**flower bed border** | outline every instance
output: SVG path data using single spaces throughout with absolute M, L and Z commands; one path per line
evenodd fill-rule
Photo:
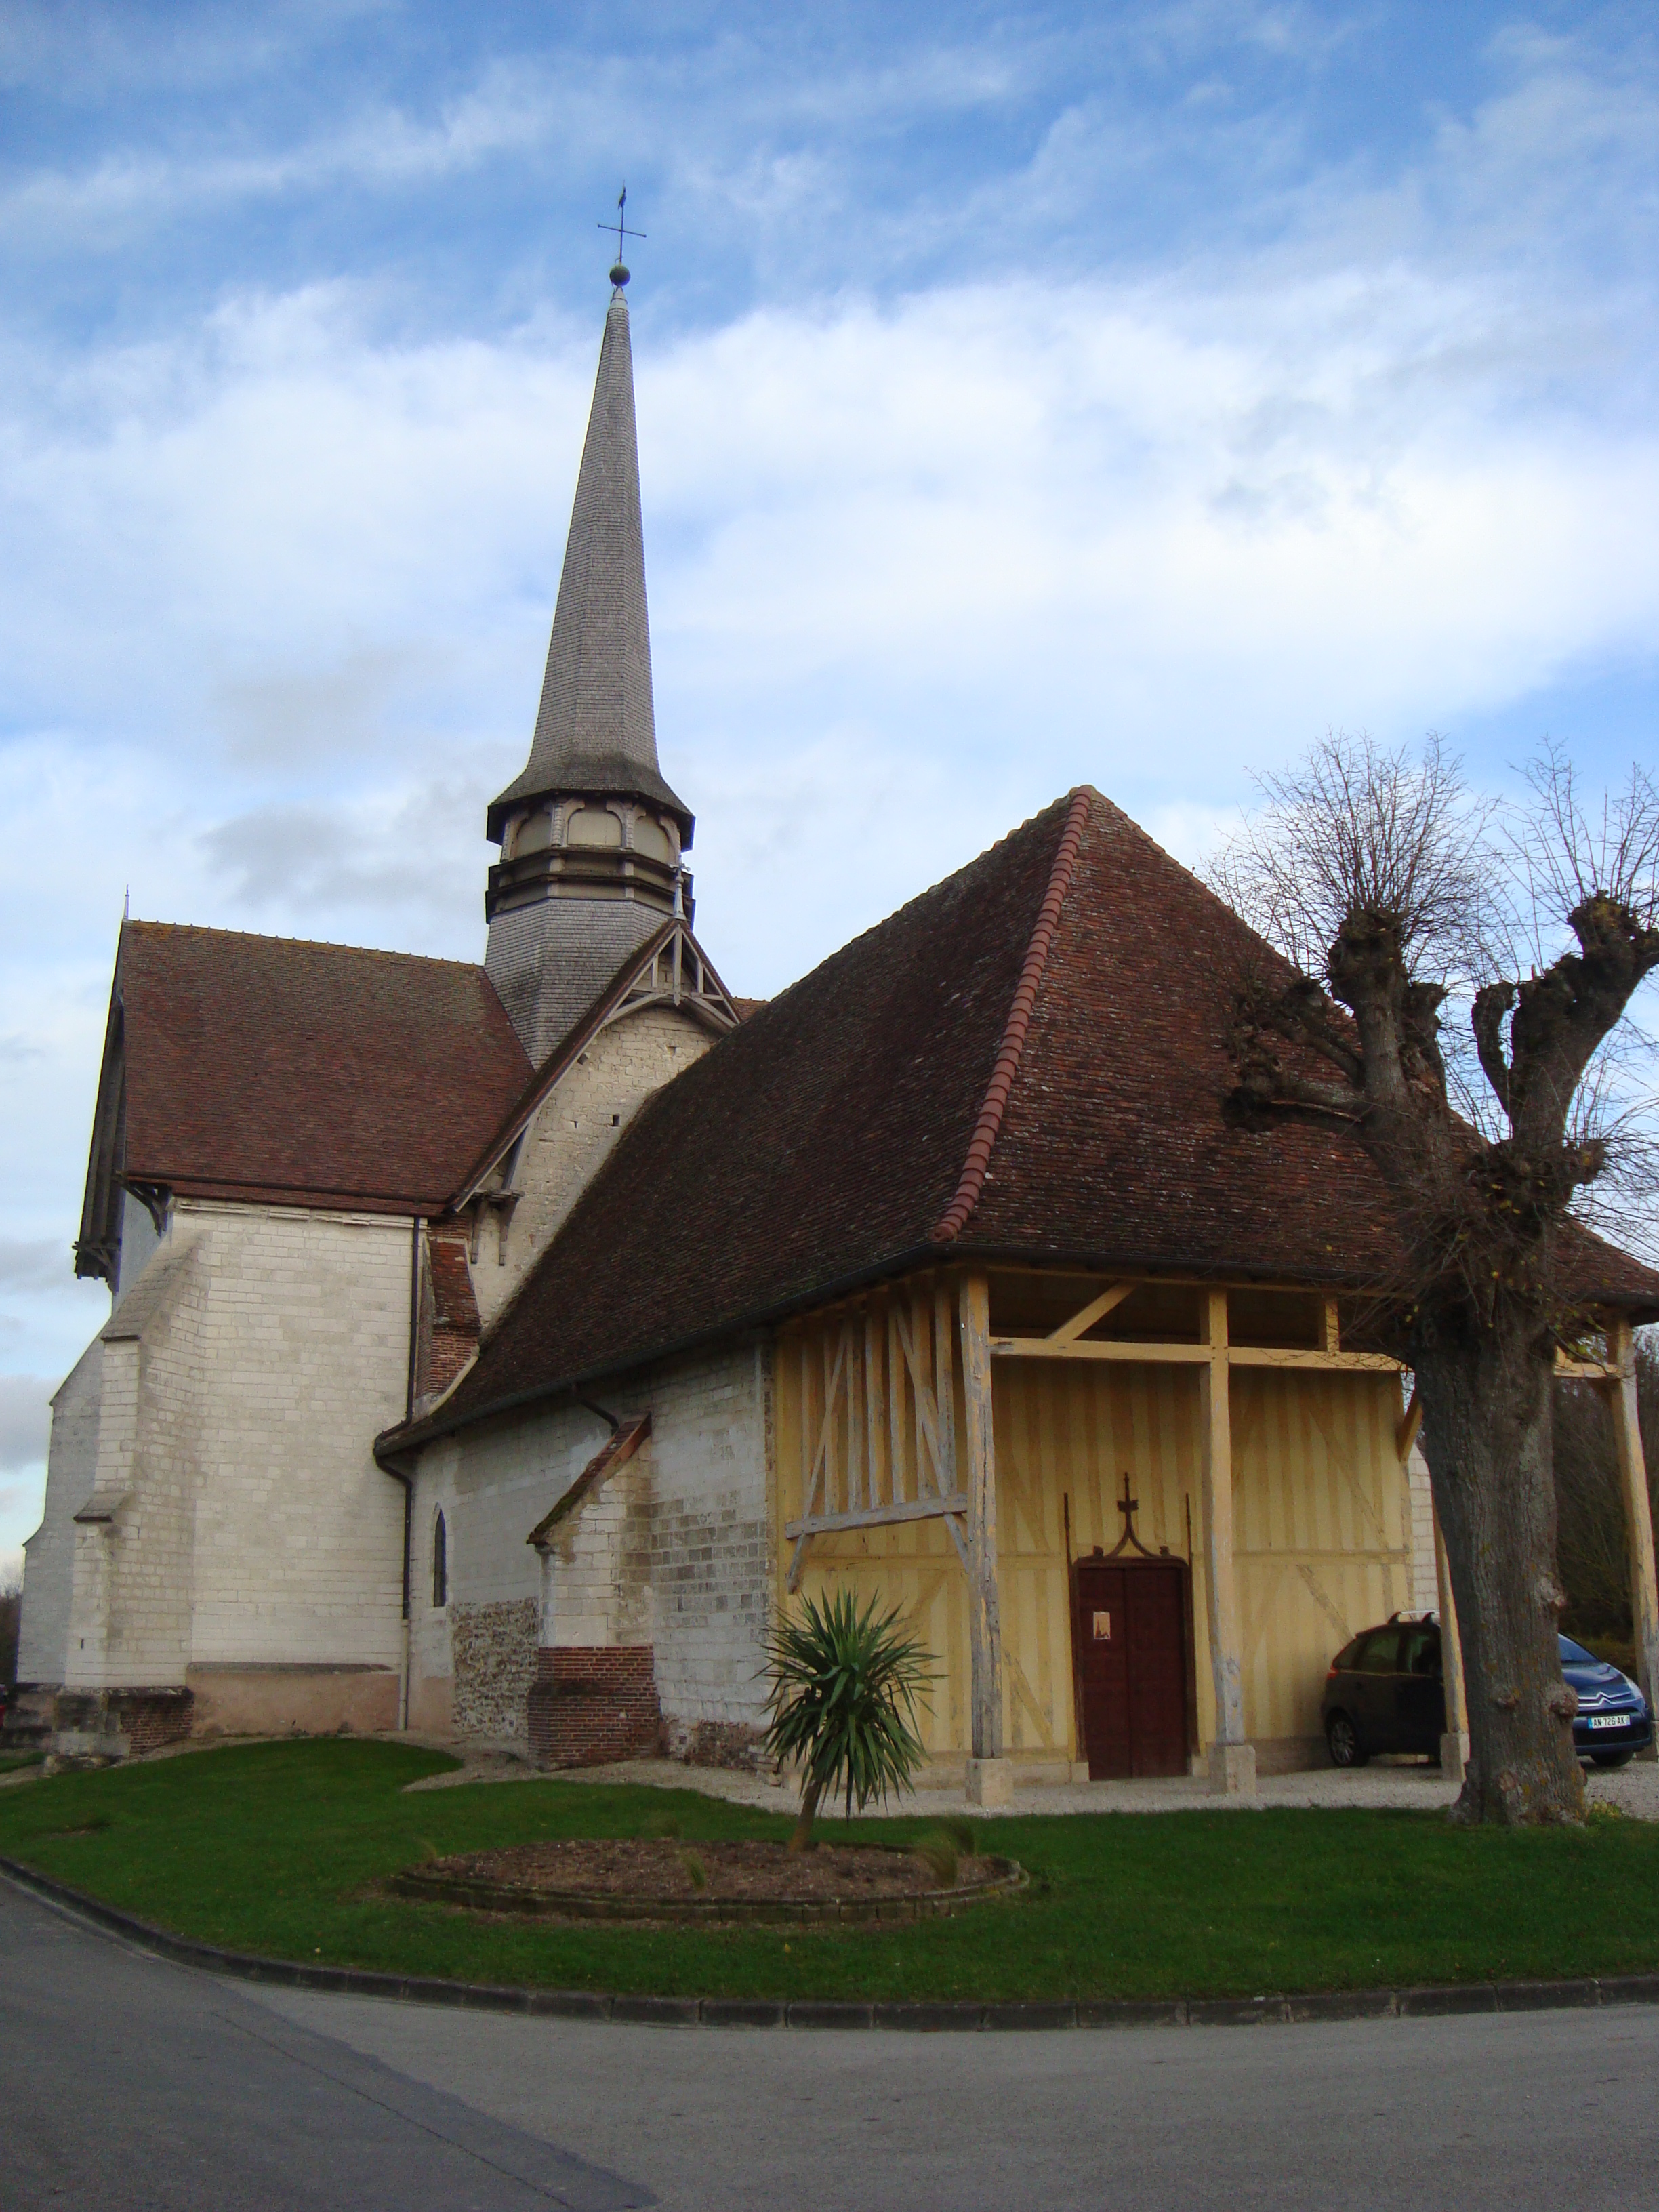
M 711 1923 L 856 1925 L 949 1917 L 963 1907 L 1028 1887 L 1030 1877 L 1016 1861 L 987 1853 L 986 1863 L 995 1870 L 979 1880 L 890 1898 L 797 1899 L 621 1895 L 594 1891 L 551 1890 L 524 1883 L 444 1873 L 440 1868 L 407 1867 L 388 1879 L 385 1888 L 405 1899 L 532 1917 L 592 1919 L 627 1924 L 644 1921 L 705 1926 Z

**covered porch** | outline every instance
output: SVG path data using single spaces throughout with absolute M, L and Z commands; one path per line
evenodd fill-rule
M 963 1267 L 920 1273 L 821 1311 L 780 1333 L 776 1367 L 777 1596 L 843 1582 L 901 1610 L 933 1656 L 936 1677 L 924 1728 L 933 1786 L 961 1787 L 976 1805 L 1096 1782 L 1195 1778 L 1223 1795 L 1253 1795 L 1259 1777 L 1323 1765 L 1319 1705 L 1328 1662 L 1352 1634 L 1397 1611 L 1438 1611 L 1449 1637 L 1447 1780 L 1461 1778 L 1463 1723 L 1455 1620 L 1403 1370 L 1382 1353 L 1344 1345 L 1345 1301 L 1310 1289 Z M 1620 1445 L 1641 1512 L 1638 1580 L 1652 1591 L 1652 1547 L 1638 1438 Z M 1613 1329 L 1595 1375 L 1621 1407 L 1629 1340 Z

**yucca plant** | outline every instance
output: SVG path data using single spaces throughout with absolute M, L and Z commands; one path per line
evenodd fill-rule
M 766 1745 L 776 1759 L 795 1759 L 805 1771 L 800 1816 L 787 1848 L 793 1854 L 813 1848 L 813 1822 L 822 1797 L 844 1789 L 847 1812 L 905 1788 L 927 1753 L 915 1726 L 916 1706 L 932 1680 L 930 1656 L 918 1641 L 902 1633 L 897 1607 L 878 1618 L 873 1596 L 860 1613 L 851 1593 L 842 1589 L 821 1603 L 805 1598 L 798 1615 L 781 1614 L 767 1639 L 769 1723 Z

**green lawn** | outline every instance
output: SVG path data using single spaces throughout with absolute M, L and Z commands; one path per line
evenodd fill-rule
M 0 1792 L 0 1850 L 172 1929 L 242 1951 L 498 1983 L 697 1995 L 991 1998 L 1241 1995 L 1482 1978 L 1571 1976 L 1659 1969 L 1659 1826 L 1605 1817 L 1572 1832 L 1461 1832 L 1432 1813 L 1291 1810 L 1001 1819 L 980 1825 L 983 1844 L 1018 1856 L 1035 1878 L 1029 1892 L 947 1920 L 871 1929 L 662 1930 L 495 1922 L 374 1894 L 375 1881 L 424 1856 L 546 1836 L 637 1833 L 672 1819 L 685 1838 L 786 1834 L 790 1815 L 748 1811 L 690 1792 L 538 1781 L 404 1796 L 401 1785 L 451 1764 L 438 1753 L 341 1739 L 225 1747 L 159 1762 L 44 1779 Z M 880 1823 L 873 1833 L 897 1840 L 927 1830 L 927 1817 Z

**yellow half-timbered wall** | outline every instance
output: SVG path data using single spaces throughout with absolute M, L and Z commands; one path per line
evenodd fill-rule
M 843 1582 L 899 1608 L 933 1655 L 939 1676 L 923 1737 L 938 1759 L 964 1756 L 969 1729 L 969 1584 L 950 1520 L 940 1515 L 813 1534 L 808 1546 L 783 1531 L 804 1515 L 846 1516 L 897 1504 L 915 1511 L 962 1488 L 956 1466 L 964 1420 L 951 1285 L 945 1278 L 917 1279 L 784 1331 L 777 1358 L 778 1597 L 787 1598 L 793 1566 L 799 1589 L 817 1593 Z M 1199 1376 L 1192 1366 L 1014 1357 L 995 1360 L 993 1382 L 1005 1748 L 1025 1768 L 1067 1769 L 1079 1758 L 1073 1686 L 1069 1559 L 1119 1541 L 1126 1475 L 1141 1542 L 1188 1560 L 1194 1569 L 1194 1677 L 1200 1750 L 1217 1733 L 1206 1622 Z M 1401 1382 L 1393 1373 L 1329 1373 L 1237 1367 L 1231 1374 L 1234 1540 L 1246 1729 L 1267 1766 L 1297 1763 L 1317 1752 L 1320 1698 L 1329 1659 L 1354 1632 L 1412 1602 L 1412 1526 L 1407 1477 L 1398 1453 Z

